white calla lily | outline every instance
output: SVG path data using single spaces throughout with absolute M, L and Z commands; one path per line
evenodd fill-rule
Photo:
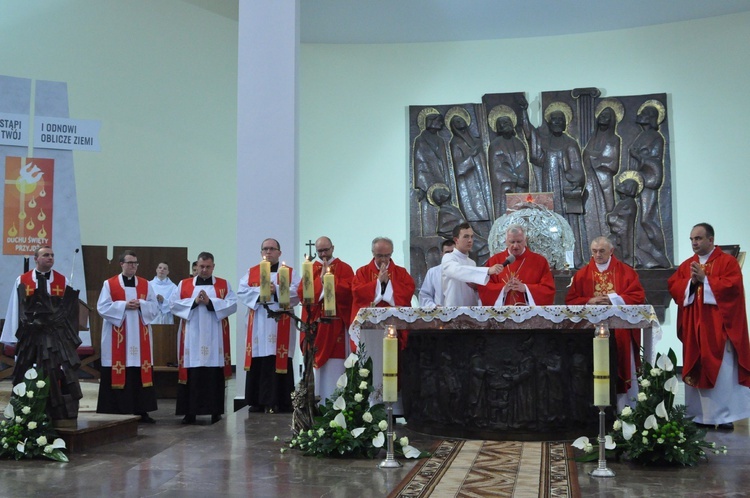
M 418 458 L 421 453 L 418 449 L 412 446 L 408 445 L 402 447 L 402 449 L 405 457 L 408 458 Z
M 15 416 L 14 409 L 11 403 L 8 403 L 4 411 L 4 415 L 6 419 L 13 419 Z
M 33 368 L 30 369 L 25 372 L 24 377 L 29 380 L 33 380 L 37 378 L 39 376 L 38 375 L 37 371 Z
M 572 443 L 573 448 L 574 447 L 583 450 L 586 445 L 589 444 L 589 438 L 585 436 L 582 436 L 578 438 Z
M 616 444 L 613 439 L 612 436 L 608 435 L 606 436 L 605 437 L 605 449 L 610 450 L 614 449 L 616 448 Z
M 664 386 L 665 390 L 666 390 L 673 394 L 676 394 L 678 389 L 678 381 L 676 376 L 673 376 L 665 382 Z
M 365 430 L 364 426 L 359 428 L 356 428 L 351 431 L 351 432 L 354 437 L 355 438 L 359 437 Z
M 664 401 L 663 401 L 658 404 L 655 412 L 657 416 L 666 420 L 669 420 L 668 414 L 665 406 Z
M 24 441 L 18 443 L 17 446 L 17 451 L 23 454 L 25 454 L 25 445 L 27 440 L 25 438 Z
M 625 440 L 630 440 L 635 432 L 636 432 L 636 426 L 633 424 L 628 422 L 622 421 L 623 436 Z
M 333 405 L 333 408 L 340 411 L 345 409 L 346 407 L 346 403 L 343 397 L 344 396 L 339 396 L 335 401 Z
M 343 373 L 338 379 L 336 383 L 337 388 L 343 389 L 347 386 L 348 382 L 348 379 L 346 373 Z
M 657 367 L 664 371 L 670 372 L 674 370 L 674 366 L 672 362 L 666 354 L 662 354 L 659 358 L 656 363 Z
M 338 413 L 334 419 L 334 420 L 339 426 L 345 429 L 346 429 L 347 426 L 345 417 L 344 417 L 343 413 Z
M 649 429 L 658 429 L 658 422 L 655 416 L 653 415 L 649 415 L 646 419 L 644 423 L 644 428 Z
M 358 360 L 358 355 L 355 353 L 351 353 L 345 361 L 344 365 L 346 369 L 352 368 L 355 366 Z
M 20 383 L 13 387 L 13 393 L 20 397 L 22 397 L 26 395 L 26 387 L 25 383 Z
M 383 445 L 385 441 L 385 437 L 382 432 L 378 432 L 377 436 L 373 438 L 372 443 L 374 447 L 378 448 L 382 448 Z

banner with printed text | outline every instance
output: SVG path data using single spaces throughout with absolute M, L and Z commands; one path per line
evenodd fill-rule
M 4 230 L 3 255 L 31 255 L 39 245 L 51 245 L 52 239 L 54 160 L 46 158 L 27 158 L 7 156 L 5 166 L 5 179 L 3 224 Z

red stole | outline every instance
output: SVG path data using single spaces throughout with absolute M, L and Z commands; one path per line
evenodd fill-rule
M 230 335 L 229 322 L 228 318 L 223 318 L 220 323 L 222 335 L 222 339 L 224 354 L 224 363 L 223 370 L 225 379 L 229 379 L 232 377 L 231 364 Z M 178 348 L 178 382 L 182 384 L 187 384 L 187 369 L 184 364 L 184 348 L 185 336 L 187 332 L 187 321 L 182 319 L 179 326 L 180 330 L 179 336 L 180 340 Z M 194 282 L 194 278 L 188 278 L 181 281 L 181 292 L 180 299 L 186 299 L 192 297 L 195 287 Z M 214 277 L 214 289 L 217 297 L 223 300 L 226 296 L 228 291 L 227 281 L 218 277 Z
M 125 319 L 120 327 L 112 325 L 112 334 L 111 346 L 112 352 L 111 385 L 112 389 L 121 389 L 125 388 L 126 370 L 126 360 L 127 346 L 125 338 L 127 320 Z M 143 387 L 149 387 L 153 385 L 152 376 L 151 349 L 149 331 L 143 320 L 139 309 L 139 326 L 141 369 L 141 379 Z M 115 301 L 126 301 L 125 289 L 120 282 L 119 275 L 108 279 L 111 299 Z M 142 278 L 136 278 L 137 299 L 146 300 L 148 292 L 148 281 Z
M 52 269 L 53 279 L 47 282 L 50 284 L 49 293 L 52 297 L 62 297 L 65 291 L 65 277 L 61 274 L 53 270 Z M 21 275 L 20 281 L 25 287 L 25 293 L 26 297 L 32 296 L 37 287 L 37 282 L 34 278 L 34 272 L 37 270 L 32 270 Z
M 275 363 L 276 373 L 283 374 L 287 373 L 290 338 L 291 319 L 287 315 L 283 315 L 277 322 L 276 357 Z M 255 310 L 249 308 L 246 341 L 245 362 L 244 369 L 249 372 L 252 362 L 252 339 Z M 260 268 L 257 264 L 249 270 L 248 279 L 248 286 L 257 288 L 260 284 Z M 293 269 L 289 267 L 291 283 Z M 278 285 L 278 274 L 276 284 Z

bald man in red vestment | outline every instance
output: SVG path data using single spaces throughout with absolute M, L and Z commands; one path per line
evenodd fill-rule
M 352 285 L 353 302 L 352 307 L 352 321 L 361 307 L 386 307 L 390 306 L 405 307 L 411 306 L 411 300 L 415 290 L 415 284 L 413 279 L 406 269 L 395 264 L 391 259 L 393 251 L 393 242 L 385 237 L 378 237 L 372 241 L 372 250 L 373 258 L 371 262 L 357 270 Z M 398 334 L 402 350 L 406 343 L 406 333 L 402 331 Z
M 323 277 L 329 270 L 334 276 L 335 285 L 336 319 L 319 322 L 315 339 L 315 379 L 316 395 L 320 396 L 321 404 L 335 391 L 337 379 L 345 372 L 344 361 L 347 355 L 347 331 L 351 322 L 352 293 L 351 288 L 354 273 L 352 267 L 334 256 L 334 246 L 328 237 L 323 236 L 317 239 L 315 245 L 319 261 L 313 262 L 313 298 L 316 305 L 308 307 L 302 304 L 302 321 L 317 320 L 323 313 Z M 300 282 L 297 292 L 302 303 L 304 282 Z M 308 317 L 308 309 L 311 316 Z

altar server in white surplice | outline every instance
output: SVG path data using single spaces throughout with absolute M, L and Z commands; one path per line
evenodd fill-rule
M 432 308 L 443 305 L 442 269 L 440 264 L 438 264 L 428 269 L 423 282 L 420 288 L 419 295 L 419 306 L 426 308 Z M 441 245 L 441 256 L 454 251 L 455 242 L 452 240 L 444 240 Z
M 168 278 L 169 272 L 169 265 L 165 262 L 160 262 L 157 267 L 155 276 L 151 283 L 159 305 L 159 315 L 153 323 L 156 324 L 174 324 L 174 319 L 170 309 L 169 300 L 172 294 L 178 287 Z
M 232 377 L 229 329 L 229 316 L 235 313 L 237 308 L 237 297 L 226 280 L 213 276 L 214 258 L 211 253 L 203 252 L 198 256 L 198 275 L 182 280 L 170 300 L 171 312 L 181 320 L 178 338 L 178 358 L 179 364 L 176 415 L 184 415 L 183 424 L 195 423 L 197 415 L 211 415 L 211 423 L 219 422 L 224 411 L 224 401 L 225 381 Z
M 455 248 L 453 252 L 444 255 L 441 263 L 444 306 L 477 306 L 479 302 L 477 290 L 477 285 L 487 285 L 490 276 L 501 272 L 504 267 L 500 264 L 496 264 L 490 267 L 477 267 L 475 262 L 469 256 L 474 240 L 474 234 L 473 230 L 467 221 L 456 226 L 453 231 L 453 239 L 455 243 Z

